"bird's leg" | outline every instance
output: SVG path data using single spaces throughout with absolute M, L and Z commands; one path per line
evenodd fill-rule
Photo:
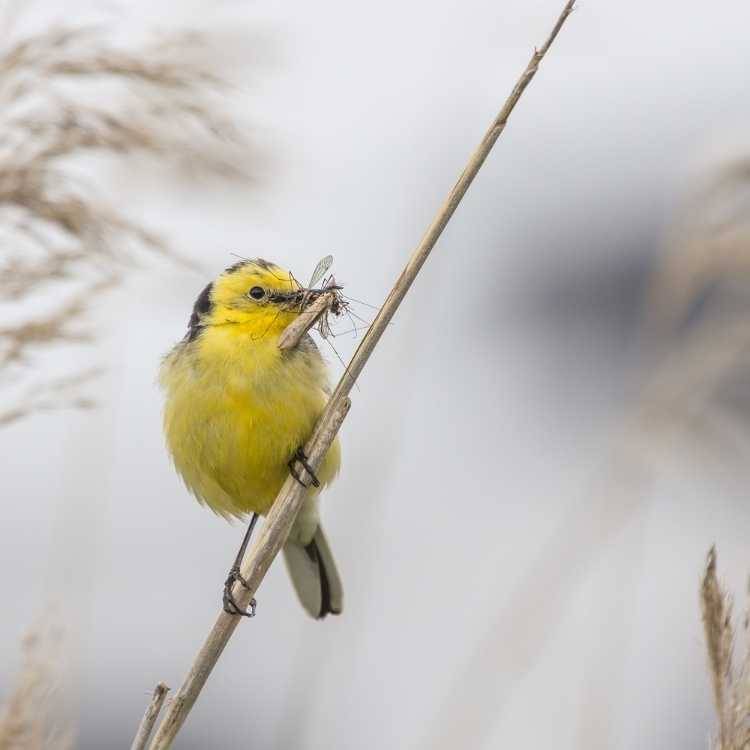
M 304 483 L 298 473 L 295 463 L 298 461 L 308 473 L 310 477 L 310 482 L 313 486 L 318 487 L 320 486 L 320 482 L 314 472 L 308 461 L 307 457 L 302 447 L 299 447 L 288 464 L 291 474 L 299 483 L 305 487 L 310 486 Z
M 240 608 L 234 597 L 232 590 L 235 582 L 239 582 L 245 589 L 249 588 L 247 581 L 242 576 L 240 570 L 240 566 L 244 557 L 249 541 L 258 518 L 258 514 L 254 513 L 251 519 L 239 550 L 224 585 L 223 594 L 223 608 L 225 612 L 236 615 L 250 617 L 255 617 L 256 601 L 253 597 L 249 604 L 250 610 L 249 612 Z

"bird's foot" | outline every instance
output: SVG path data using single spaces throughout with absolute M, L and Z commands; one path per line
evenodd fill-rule
M 309 487 L 309 485 L 304 482 L 297 471 L 296 462 L 300 463 L 310 477 L 310 484 L 316 487 L 320 487 L 320 482 L 314 472 L 302 447 L 299 447 L 288 464 L 292 476 L 304 487 Z
M 252 598 L 249 603 L 249 611 L 242 609 L 237 602 L 232 591 L 235 582 L 239 582 L 244 588 L 249 589 L 247 581 L 243 578 L 237 565 L 233 565 L 224 584 L 223 595 L 223 610 L 229 614 L 248 617 L 254 617 L 256 613 L 256 608 L 257 604 L 255 598 Z

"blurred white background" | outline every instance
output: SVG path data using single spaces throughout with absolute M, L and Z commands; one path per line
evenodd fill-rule
M 666 440 L 619 474 L 621 427 L 632 412 L 640 377 L 639 321 L 648 275 L 687 187 L 704 168 L 747 147 L 747 3 L 579 3 L 360 381 L 343 434 L 344 472 L 322 502 L 325 521 L 345 580 L 344 616 L 312 623 L 298 606 L 282 566 L 275 564 L 258 595 L 258 618 L 241 624 L 176 744 L 181 748 L 466 747 L 705 748 L 714 726 L 698 601 L 698 582 L 708 547 L 716 541 L 722 573 L 738 593 L 750 568 L 746 481 L 685 441 Z M 130 213 L 160 227 L 201 270 L 147 260 L 95 308 L 96 346 L 58 350 L 59 358 L 81 357 L 107 368 L 95 391 L 99 409 L 35 415 L 0 430 L 4 497 L 0 544 L 4 614 L 0 622 L 0 691 L 18 668 L 20 637 L 42 615 L 65 622 L 80 748 L 126 747 L 156 681 L 177 688 L 218 611 L 222 582 L 243 532 L 198 506 L 180 483 L 163 448 L 156 374 L 160 358 L 184 332 L 193 301 L 206 282 L 239 255 L 268 257 L 305 279 L 321 256 L 333 253 L 336 277 L 354 298 L 379 304 L 532 53 L 541 44 L 563 4 L 555 0 L 353 4 L 333 0 L 315 3 L 69 3 L 66 21 L 127 18 L 129 26 L 212 29 L 222 35 L 233 104 L 263 156 L 252 185 L 195 191 L 187 177 L 170 195 L 153 188 L 148 170 L 113 168 L 107 178 Z M 41 26 L 63 16 L 54 3 L 37 2 L 30 13 Z M 344 334 L 334 344 L 346 361 L 358 340 Z M 329 350 L 332 372 L 342 368 Z

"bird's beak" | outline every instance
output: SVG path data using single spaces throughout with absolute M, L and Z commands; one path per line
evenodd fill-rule
M 332 285 L 325 288 L 315 288 L 305 289 L 301 288 L 297 290 L 289 292 L 277 292 L 270 296 L 270 301 L 281 305 L 286 309 L 292 309 L 297 308 L 298 312 L 301 312 L 312 304 L 323 294 L 330 291 L 340 289 L 341 287 Z
M 287 309 L 299 308 L 300 311 L 320 295 L 320 290 L 300 289 L 288 292 L 276 292 L 269 297 L 270 301 L 280 305 Z

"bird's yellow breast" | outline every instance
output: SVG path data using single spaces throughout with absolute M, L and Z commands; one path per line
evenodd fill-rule
M 327 376 L 322 358 L 311 341 L 291 352 L 280 352 L 276 335 L 257 336 L 258 325 L 226 324 L 207 327 L 196 339 L 179 343 L 165 359 L 161 369 L 160 380 L 166 392 L 164 426 L 167 443 L 177 469 L 187 485 L 197 498 L 222 515 L 243 515 L 250 512 L 267 513 L 288 474 L 288 462 L 296 451 L 309 437 L 326 403 Z M 322 485 L 330 482 L 338 471 L 341 449 L 336 441 L 317 473 Z

